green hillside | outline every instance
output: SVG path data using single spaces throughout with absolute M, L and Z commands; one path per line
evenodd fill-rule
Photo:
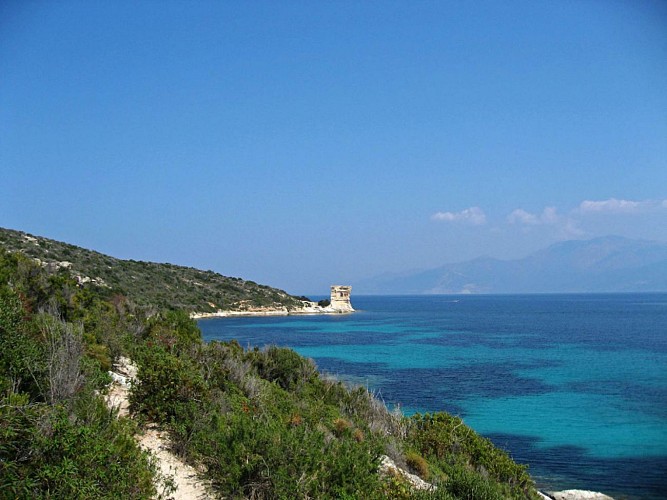
M 228 277 L 213 272 L 165 263 L 156 263 L 119 259 L 69 244 L 13 230 L 0 228 L 0 248 L 13 252 L 18 251 L 41 262 L 43 267 L 53 270 L 65 269 L 82 284 L 99 288 L 101 293 L 111 296 L 120 294 L 129 298 L 137 304 L 181 309 L 191 312 L 213 312 L 219 309 L 228 310 L 263 307 L 285 307 L 291 309 L 302 305 L 299 300 L 283 291 L 238 278 Z
M 155 459 L 137 445 L 136 436 L 146 425 L 157 426 L 169 436 L 171 451 L 198 470 L 218 498 L 291 499 L 335 499 L 532 500 L 538 498 L 526 466 L 516 464 L 508 455 L 465 425 L 459 418 L 443 413 L 407 416 L 391 411 L 365 387 L 350 387 L 318 371 L 313 361 L 282 347 L 244 348 L 236 342 L 204 342 L 195 321 L 168 301 L 165 306 L 135 304 L 132 297 L 150 298 L 126 285 L 126 296 L 110 295 L 106 285 L 81 284 L 75 265 L 45 266 L 34 260 L 47 253 L 62 264 L 62 250 L 68 248 L 70 261 L 110 259 L 96 253 L 14 232 L 3 232 L 34 251 L 32 255 L 0 249 L 0 498 L 91 499 L 144 499 L 169 497 L 170 491 L 159 491 L 160 475 Z M 124 357 L 137 365 L 136 378 L 129 387 L 130 414 L 126 417 L 106 405 L 103 397 L 112 382 L 110 371 Z M 148 281 L 164 282 L 164 277 L 150 275 L 183 268 L 137 263 Z M 402 471 L 382 468 L 387 459 L 430 484 L 420 491 Z M 125 280 L 133 267 L 112 258 L 107 265 L 122 268 Z

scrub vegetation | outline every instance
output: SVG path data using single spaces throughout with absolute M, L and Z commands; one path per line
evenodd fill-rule
M 198 468 L 221 498 L 399 498 L 470 499 L 537 498 L 527 467 L 516 464 L 503 452 L 465 426 L 461 420 L 444 413 L 406 417 L 391 411 L 365 388 L 351 387 L 318 372 L 313 362 L 283 347 L 244 348 L 235 341 L 203 343 L 197 324 L 178 305 L 141 303 L 95 284 L 74 279 L 68 268 L 45 268 L 23 253 L 0 251 L 0 498 L 152 498 L 169 492 L 156 491 L 157 468 L 151 457 L 137 447 L 134 435 L 144 423 L 155 423 L 170 433 L 173 451 Z M 133 359 L 139 369 L 130 394 L 131 418 L 120 418 L 104 404 L 103 395 L 110 381 L 108 371 L 121 355 Z M 400 473 L 380 473 L 380 463 L 385 454 L 404 469 L 433 484 L 433 489 L 418 491 Z
M 97 286 L 98 292 L 109 298 L 119 294 L 128 297 L 134 304 L 162 308 L 176 308 L 192 312 L 214 312 L 219 309 L 228 310 L 240 310 L 259 307 L 276 308 L 285 307 L 289 309 L 302 307 L 301 300 L 277 289 L 238 278 L 222 276 L 218 273 L 165 263 L 156 263 L 119 259 L 69 244 L 8 229 L 0 228 L 0 247 L 10 251 L 19 251 L 40 261 L 42 266 L 50 270 L 65 269 L 80 282 Z

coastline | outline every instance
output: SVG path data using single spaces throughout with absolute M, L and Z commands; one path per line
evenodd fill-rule
M 616 496 L 619 492 L 610 488 L 610 494 L 602 492 L 606 490 L 603 485 L 598 484 L 594 481 L 589 482 L 576 485 L 587 489 L 582 489 L 577 488 L 572 484 L 558 484 L 562 489 L 556 487 L 552 484 L 536 484 L 535 487 L 542 500 L 612 500 L 615 498 L 624 498 L 623 495 Z M 303 314 L 323 315 L 328 314 L 338 314 L 329 308 L 326 309 L 315 307 L 305 309 L 299 308 L 290 312 L 285 308 L 269 308 L 261 310 L 243 311 L 220 311 L 202 316 L 205 317 L 234 317 L 245 316 L 249 317 L 258 316 L 286 316 L 292 314 L 296 315 Z M 363 310 L 374 310 L 360 300 L 360 308 Z M 354 316 L 350 316 L 347 320 L 342 319 L 345 321 L 355 321 Z M 318 327 L 313 327 L 316 332 Z M 328 322 L 324 317 L 323 321 Z
M 323 307 L 316 304 L 318 303 L 310 303 L 300 308 L 290 309 L 286 307 L 272 308 L 252 308 L 241 310 L 219 310 L 215 312 L 191 312 L 190 317 L 195 320 L 204 319 L 234 317 L 251 317 L 274 316 L 305 315 L 329 315 L 348 314 L 356 311 L 351 307 L 347 310 L 338 309 L 331 306 Z
M 599 492 L 589 490 L 569 489 L 570 490 L 554 491 L 547 491 L 537 490 L 538 493 L 543 500 L 614 500 L 614 498 Z
M 219 309 L 214 312 L 191 312 L 190 317 L 195 320 L 213 318 L 253 316 L 278 316 L 301 315 L 319 315 L 342 314 L 355 312 L 350 301 L 351 286 L 331 285 L 331 299 L 326 301 L 314 302 L 304 297 L 297 299 L 300 307 L 289 308 L 276 302 L 271 306 L 251 306 L 249 300 L 244 300 L 237 303 L 237 309 L 231 310 L 225 310 Z M 218 307 L 212 302 L 207 303 L 213 308 Z

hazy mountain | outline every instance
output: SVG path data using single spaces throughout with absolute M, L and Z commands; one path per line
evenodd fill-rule
M 585 241 L 575 240 L 557 243 L 521 259 L 503 260 L 485 257 L 464 262 L 444 265 L 438 268 L 409 273 L 383 275 L 354 284 L 355 293 L 362 294 L 516 293 L 563 292 L 622 292 L 667 291 L 667 244 L 653 241 L 636 240 L 613 236 L 609 236 Z

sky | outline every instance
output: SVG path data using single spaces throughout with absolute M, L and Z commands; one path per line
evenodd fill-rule
M 208 269 L 274 286 L 295 294 L 327 294 L 330 284 L 348 284 L 383 273 L 429 268 L 478 257 L 519 258 L 555 242 L 610 234 L 667 242 L 667 2 L 642 0 L 414 1 L 57 1 L 0 1 L 0 226 L 75 244 L 121 258 L 171 263 Z

